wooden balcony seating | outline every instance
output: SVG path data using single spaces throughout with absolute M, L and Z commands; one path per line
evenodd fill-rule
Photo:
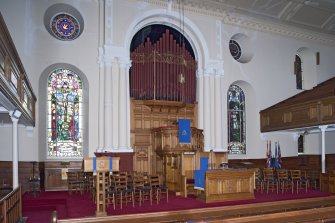
M 274 172 L 272 168 L 264 168 L 263 171 L 264 185 L 265 183 L 267 193 L 268 193 L 270 188 L 273 193 L 273 191 L 275 188 L 278 194 L 279 185 L 277 179 L 274 174 Z
M 157 205 L 162 198 L 166 198 L 166 199 L 168 203 L 168 187 L 166 186 L 161 184 L 160 181 L 159 176 L 155 175 L 151 175 L 150 178 L 150 186 L 152 189 L 152 196 L 155 197 Z
M 288 170 L 284 169 L 278 169 L 277 172 L 277 176 L 279 187 L 279 188 L 282 192 L 283 194 L 285 189 L 286 192 L 288 188 L 289 189 L 291 185 L 291 180 L 290 182 L 289 174 Z
M 260 189 L 261 193 L 263 193 L 264 187 L 264 182 L 263 173 L 261 169 L 259 168 L 257 168 L 255 174 L 255 181 L 256 191 L 258 192 Z

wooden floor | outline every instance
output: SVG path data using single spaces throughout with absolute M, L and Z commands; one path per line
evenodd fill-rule
M 111 223 L 117 222 L 120 223 L 132 223 L 130 222 L 142 223 L 165 222 L 165 223 L 176 222 L 214 222 L 227 222 L 231 223 L 238 222 L 289 222 L 335 222 L 335 196 L 330 196 L 328 197 L 293 200 L 239 205 L 218 207 L 178 211 L 160 212 L 140 214 L 124 215 L 101 217 L 96 217 L 58 220 L 57 223 L 84 223 L 88 222 Z

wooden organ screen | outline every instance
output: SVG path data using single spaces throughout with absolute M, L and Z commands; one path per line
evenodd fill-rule
M 194 103 L 196 99 L 196 72 L 197 64 L 195 60 L 187 50 L 184 44 L 180 45 L 173 37 L 169 30 L 167 29 L 160 39 L 154 43 L 151 42 L 150 38 L 147 38 L 145 43 L 138 46 L 131 54 L 132 66 L 130 72 L 130 95 L 136 100 L 155 100 L 178 101 L 186 103 Z

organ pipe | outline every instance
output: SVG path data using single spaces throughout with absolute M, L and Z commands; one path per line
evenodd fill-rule
M 186 103 L 194 103 L 196 98 L 196 71 L 197 63 L 188 51 L 183 43 L 178 44 L 168 29 L 154 44 L 148 37 L 146 41 L 131 52 L 132 67 L 130 75 L 130 94 L 133 98 L 141 100 L 161 100 L 180 101 Z M 179 80 L 181 73 L 184 78 L 183 83 Z

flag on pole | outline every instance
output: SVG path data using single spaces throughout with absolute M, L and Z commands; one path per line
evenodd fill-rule
M 281 166 L 279 162 L 279 155 L 278 148 L 278 144 L 279 143 L 275 142 L 275 152 L 274 165 L 273 163 L 274 168 L 279 169 L 281 168 Z
M 278 142 L 278 162 L 280 166 L 281 169 L 282 164 L 281 155 L 281 151 L 279 141 Z
M 267 141 L 267 150 L 266 157 L 267 155 L 266 166 L 267 168 L 271 168 L 272 167 L 271 162 L 272 155 L 271 148 L 271 140 L 269 141 Z

